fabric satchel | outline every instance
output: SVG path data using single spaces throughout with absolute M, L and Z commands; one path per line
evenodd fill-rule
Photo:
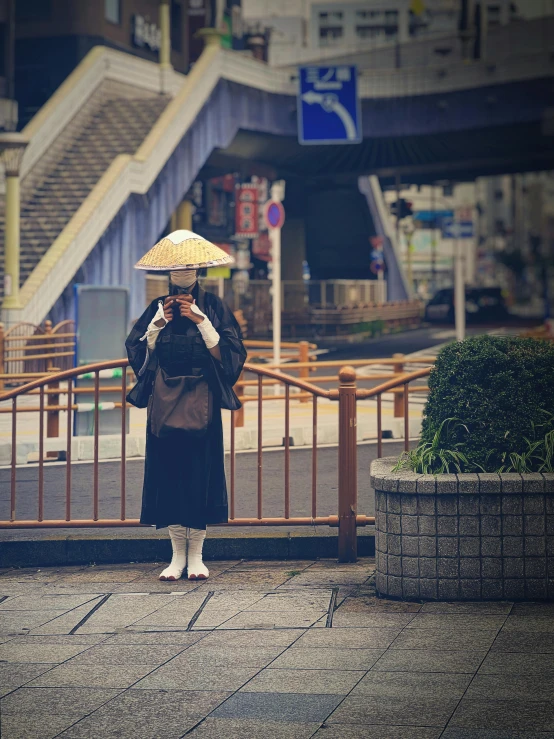
M 207 382 L 203 376 L 181 376 L 171 377 L 160 367 L 155 378 L 149 413 L 151 432 L 158 437 L 164 437 L 177 430 L 186 431 L 197 436 L 201 436 L 205 434 L 212 419 L 213 396 Z

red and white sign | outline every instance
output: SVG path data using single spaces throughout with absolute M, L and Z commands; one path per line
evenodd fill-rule
M 259 218 L 258 205 L 258 185 L 243 184 L 236 187 L 236 194 L 235 217 L 235 235 L 244 238 L 254 238 L 258 236 L 259 230 L 258 222 Z

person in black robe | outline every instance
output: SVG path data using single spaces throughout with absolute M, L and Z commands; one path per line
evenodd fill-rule
M 239 326 L 233 314 L 224 302 L 198 285 L 196 269 L 182 269 L 170 271 L 170 294 L 154 300 L 135 324 L 126 341 L 127 354 L 138 381 L 127 399 L 139 407 L 145 407 L 151 401 L 156 373 L 163 370 L 168 377 L 202 375 L 207 382 L 213 398 L 211 420 L 203 436 L 178 428 L 163 436 L 156 436 L 152 431 L 149 410 L 146 433 L 146 454 L 140 523 L 169 528 L 173 552 L 172 563 L 159 575 L 162 580 L 179 580 L 186 567 L 188 579 L 206 579 L 210 573 L 202 561 L 202 549 L 207 524 L 227 523 L 228 515 L 221 408 L 235 410 L 241 407 L 233 388 L 241 373 L 246 357 Z M 187 564 L 187 537 L 188 541 L 188 569 Z

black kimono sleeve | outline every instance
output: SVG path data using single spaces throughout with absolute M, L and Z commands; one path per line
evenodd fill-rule
M 216 375 L 221 391 L 221 406 L 230 410 L 236 410 L 242 406 L 233 390 L 233 386 L 239 378 L 246 360 L 246 350 L 243 344 L 241 331 L 234 315 L 227 305 L 211 293 L 205 293 L 205 300 L 206 313 L 220 337 L 219 346 L 221 357 L 221 363 L 212 357 Z
M 151 394 L 155 373 L 155 368 L 152 364 L 146 339 L 143 340 L 149 325 L 158 310 L 158 302 L 161 298 L 156 298 L 148 307 L 136 322 L 126 340 L 125 345 L 129 362 L 137 378 L 137 384 L 132 388 L 127 397 L 128 402 L 140 408 L 146 407 Z

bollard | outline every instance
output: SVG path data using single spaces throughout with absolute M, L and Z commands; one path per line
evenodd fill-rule
M 400 418 L 404 417 L 404 394 L 399 392 L 400 393 L 394 393 L 394 418 Z M 393 373 L 399 375 L 404 373 L 404 363 L 400 361 L 393 365 Z M 397 353 L 393 355 L 393 359 L 403 360 L 405 355 Z
M 356 526 L 357 504 L 357 433 L 356 410 L 356 373 L 353 367 L 343 367 L 339 373 L 339 446 L 338 455 L 339 477 L 338 490 L 339 496 L 338 505 L 339 521 L 338 556 L 339 562 L 357 562 L 357 535 Z

